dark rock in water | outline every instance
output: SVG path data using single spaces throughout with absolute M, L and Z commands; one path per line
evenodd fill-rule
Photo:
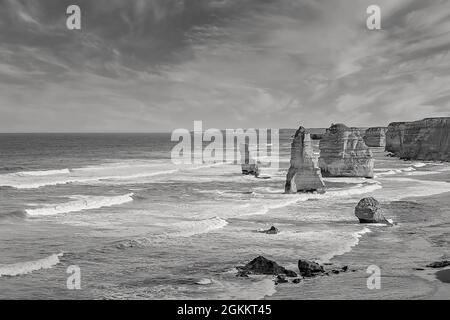
M 250 274 L 278 275 L 284 275 L 288 277 L 297 277 L 297 275 L 294 271 L 288 270 L 281 266 L 280 266 L 275 262 L 271 260 L 267 259 L 262 256 L 259 256 L 244 266 L 242 267 L 238 267 L 239 273 L 238 271 L 238 276 L 243 276 L 241 275 L 247 276 Z
M 236 277 L 244 277 L 248 278 L 249 276 L 249 272 L 244 270 L 238 270 L 238 274 L 237 272 Z
M 259 176 L 260 172 L 257 161 L 253 158 L 249 148 L 249 144 L 241 144 L 240 146 L 241 160 L 241 166 L 242 174 L 247 175 L 253 175 L 257 178 Z
M 422 268 L 412 268 L 415 270 L 419 271 L 423 271 L 426 269 Z
M 378 201 L 371 197 L 367 197 L 369 198 L 364 198 L 360 200 L 355 209 L 355 216 L 359 219 L 360 223 L 389 223 L 383 215 L 382 212 L 381 207 Z
M 341 268 L 342 273 L 343 272 L 347 272 L 348 270 L 348 266 L 345 266 Z
M 283 283 L 287 283 L 289 281 L 287 280 L 285 275 L 278 275 L 275 280 L 275 284 Z
M 426 267 L 433 268 L 443 268 L 449 266 L 450 266 L 450 261 L 446 260 L 442 261 L 434 262 L 432 263 L 427 265 Z
M 270 234 L 275 234 L 279 233 L 279 231 L 276 227 L 272 226 L 270 226 L 272 227 L 267 230 L 262 231 L 258 231 L 261 233 Z
M 331 272 L 334 274 L 339 274 L 340 272 L 340 271 L 336 269 L 332 269 Z
M 299 271 L 301 276 L 306 277 L 312 277 L 325 273 L 324 267 L 315 262 L 306 260 L 300 260 L 298 261 L 298 265 Z

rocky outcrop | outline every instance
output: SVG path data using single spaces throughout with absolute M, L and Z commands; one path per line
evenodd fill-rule
M 276 227 L 272 226 L 270 226 L 272 227 L 267 230 L 259 231 L 257 232 L 268 234 L 278 234 L 279 232 L 279 231 Z
M 325 188 L 320 169 L 314 156 L 312 142 L 310 135 L 304 127 L 299 127 L 294 136 L 291 146 L 291 152 L 290 167 L 286 176 L 285 191 L 286 193 L 295 192 L 306 192 L 321 191 Z
M 360 223 L 389 223 L 383 215 L 381 207 L 379 202 L 375 199 L 371 197 L 361 199 L 355 208 L 355 216 L 359 219 Z
M 257 162 L 252 156 L 248 144 L 240 144 L 241 164 L 241 166 L 242 174 L 247 175 L 253 175 L 256 177 L 258 177 L 260 173 Z
M 394 155 L 403 159 L 414 160 L 450 161 L 450 117 L 444 117 L 440 118 L 427 118 L 423 120 L 411 122 L 396 122 L 392 123 L 388 126 L 388 130 L 386 134 L 386 151 L 393 153 Z
M 387 128 L 383 127 L 371 127 L 373 128 L 368 128 L 365 132 L 363 137 L 365 144 L 369 147 L 385 147 L 386 145 L 386 134 Z
M 277 263 L 262 256 L 259 256 L 248 263 L 242 267 L 237 266 L 238 272 L 237 276 L 248 276 L 249 274 L 276 275 L 284 275 L 288 277 L 297 277 L 297 275 L 294 271 L 288 270 L 283 267 L 278 265 Z
M 425 267 L 434 268 L 443 268 L 449 266 L 450 266 L 450 261 L 446 260 L 442 261 L 440 261 L 434 262 L 430 264 L 429 264 Z
M 319 164 L 323 176 L 330 177 L 360 177 L 373 178 L 373 170 L 374 162 L 372 153 L 365 143 L 358 128 L 350 128 L 342 124 L 333 124 L 325 133 L 320 142 L 320 153 Z
M 306 277 L 312 277 L 326 273 L 325 272 L 324 267 L 315 262 L 307 260 L 300 260 L 298 261 L 298 265 L 299 271 L 301 276 Z

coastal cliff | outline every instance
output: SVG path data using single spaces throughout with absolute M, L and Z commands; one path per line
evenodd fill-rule
M 386 143 L 385 150 L 394 154 L 398 152 L 402 149 L 404 137 L 404 133 L 406 122 L 392 122 L 394 123 L 390 123 L 387 129 L 386 136 Z
M 386 145 L 386 134 L 387 128 L 383 127 L 371 127 L 366 130 L 363 137 L 364 141 L 368 147 L 385 147 Z
M 412 122 L 394 123 L 390 124 L 388 128 L 386 146 L 386 150 L 403 159 L 414 160 L 450 161 L 450 117 L 442 117 L 440 118 L 428 118 L 421 120 Z
M 365 143 L 358 128 L 350 128 L 342 124 L 333 124 L 326 132 L 322 138 L 320 144 L 320 153 L 319 164 L 323 176 L 342 177 L 360 177 L 373 178 L 373 172 L 374 162 L 372 153 Z
M 291 146 L 291 152 L 290 167 L 287 174 L 285 186 L 285 193 L 296 192 L 311 192 L 321 190 L 325 188 L 320 169 L 318 166 L 317 161 L 314 157 L 313 152 L 312 141 L 309 133 L 307 133 L 305 128 L 299 127 L 294 136 Z

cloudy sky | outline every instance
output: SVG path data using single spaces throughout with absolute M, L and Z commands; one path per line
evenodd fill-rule
M 430 116 L 450 116 L 450 0 L 141 0 L 0 0 L 0 132 L 109 131 L 169 131 L 175 128 L 192 128 L 194 120 L 203 120 L 206 128 L 273 127 L 327 127 L 333 122 L 342 122 L 352 126 L 368 126 L 387 125 L 390 121 L 412 120 Z M 82 31 L 68 30 L 66 26 L 66 8 L 73 3 L 79 5 L 82 12 Z M 370 31 L 366 29 L 367 8 L 371 3 L 381 6 L 382 31 Z

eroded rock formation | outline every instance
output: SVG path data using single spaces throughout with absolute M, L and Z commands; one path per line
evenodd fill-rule
M 368 147 L 385 147 L 386 143 L 386 134 L 387 128 L 381 127 L 373 127 L 366 130 L 363 138 L 365 143 Z
M 360 132 L 360 129 L 347 127 L 343 124 L 333 124 L 325 133 L 320 142 L 320 152 L 319 165 L 323 176 L 334 177 L 360 177 L 373 178 L 373 170 L 374 162 L 372 153 L 365 143 Z
M 423 160 L 446 161 L 450 161 L 450 117 L 444 117 L 440 118 L 427 118 L 422 120 L 411 122 L 405 122 L 401 123 L 397 122 L 390 124 L 386 135 L 386 150 L 403 159 L 412 160 Z
M 260 173 L 257 162 L 252 156 L 248 144 L 240 144 L 241 164 L 241 166 L 242 174 L 247 175 L 253 175 L 256 177 L 258 177 Z
M 317 160 L 314 156 L 312 142 L 309 132 L 307 133 L 305 128 L 299 127 L 295 134 L 291 147 L 291 154 L 290 167 L 287 174 L 285 186 L 285 193 L 296 192 L 307 192 L 320 191 L 324 190 L 325 185 L 322 179 L 321 173 L 317 163 Z

